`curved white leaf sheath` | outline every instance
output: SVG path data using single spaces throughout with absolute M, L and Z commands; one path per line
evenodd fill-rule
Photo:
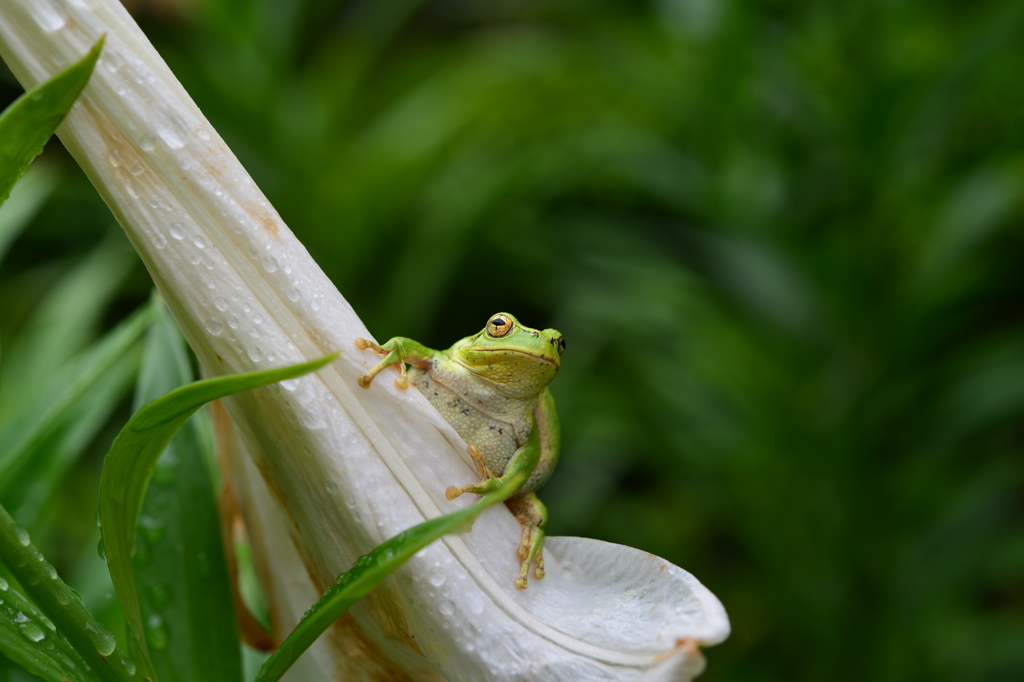
M 0 0 L 0 53 L 23 85 L 33 86 L 79 58 L 105 33 L 108 41 L 91 82 L 58 131 L 64 143 L 87 172 L 132 241 L 208 374 L 248 371 L 297 362 L 340 349 L 343 358 L 317 374 L 228 400 L 229 410 L 265 483 L 287 512 L 286 524 L 315 588 L 321 589 L 379 542 L 416 523 L 469 503 L 445 501 L 444 488 L 475 480 L 459 439 L 417 392 L 396 393 L 386 372 L 368 392 L 356 387 L 355 378 L 378 358 L 354 351 L 353 338 L 369 336 L 359 319 L 281 220 L 117 0 Z M 720 603 L 691 576 L 659 559 L 635 550 L 581 539 L 551 538 L 548 542 L 548 578 L 519 593 L 513 589 L 519 528 L 502 506 L 483 513 L 472 533 L 431 545 L 351 613 L 377 654 L 404 668 L 413 679 L 485 680 L 684 680 L 703 665 L 695 645 L 717 643 L 728 635 L 728 622 Z

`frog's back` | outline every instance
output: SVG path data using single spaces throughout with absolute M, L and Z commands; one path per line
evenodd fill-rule
M 485 400 L 459 381 L 448 381 L 459 385 L 459 392 L 442 383 L 447 377 L 442 373 L 425 371 L 414 367 L 409 370 L 409 382 L 417 388 L 466 442 L 476 446 L 491 473 L 497 476 L 502 475 L 508 462 L 517 449 L 527 442 L 532 427 L 532 401 L 511 400 L 506 404 L 496 403 L 489 394 Z

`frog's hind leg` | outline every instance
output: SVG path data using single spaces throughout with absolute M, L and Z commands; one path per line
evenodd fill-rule
M 517 553 L 522 563 L 519 577 L 515 581 L 516 588 L 520 590 L 526 589 L 528 585 L 528 577 L 530 566 L 535 563 L 534 577 L 541 580 L 545 575 L 542 549 L 545 536 L 544 526 L 549 516 L 546 507 L 532 491 L 506 501 L 506 505 L 515 516 L 522 526 L 522 534 L 521 543 Z

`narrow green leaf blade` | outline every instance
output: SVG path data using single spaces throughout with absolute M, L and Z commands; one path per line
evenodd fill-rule
M 199 420 L 198 412 L 178 431 L 160 457 L 142 506 L 134 565 L 147 642 L 156 674 L 164 682 L 186 682 L 197 680 L 240 681 L 242 674 L 240 647 L 230 581 L 222 547 L 213 483 L 204 453 L 204 444 L 213 438 L 208 420 Z M 136 394 L 136 404 L 143 404 L 192 381 L 192 373 L 184 343 L 177 326 L 162 302 L 156 301 L 157 316 L 147 336 L 145 356 Z
M 138 263 L 138 256 L 121 233 L 111 232 L 106 239 L 87 256 L 60 276 L 47 291 L 5 350 L 3 383 L 0 387 L 0 420 L 8 415 L 12 406 L 20 406 L 28 399 L 34 398 L 39 387 L 60 367 L 89 345 L 98 334 L 101 321 L 126 276 Z
M 117 647 L 113 634 L 97 621 L 85 608 L 79 596 L 60 579 L 56 572 L 31 542 L 27 531 L 17 525 L 4 508 L 0 505 L 0 559 L 32 599 L 100 680 L 107 682 L 131 682 L 136 669 L 135 664 Z M 40 619 L 39 630 L 46 626 L 45 622 Z
M 25 93 L 0 115 L 0 205 L 6 200 L 12 187 L 57 128 L 87 83 L 99 56 L 103 43 L 103 38 L 80 60 L 55 76 Z
M 137 411 L 115 440 L 105 459 L 100 486 L 100 509 L 103 541 L 113 584 L 132 634 L 146 651 L 146 643 L 132 566 L 135 532 L 145 492 L 159 457 L 173 436 L 198 409 L 210 401 L 243 391 L 303 375 L 321 368 L 334 360 L 337 353 L 307 363 L 264 371 L 220 377 L 194 383 L 170 392 Z
M 5 656 L 12 662 L 28 671 L 50 682 L 76 681 L 85 682 L 98 682 L 99 678 L 87 668 L 79 655 L 32 602 L 0 577 L 0 657 Z M 0 665 L 0 679 L 3 679 L 3 669 Z
M 8 500 L 12 495 L 14 489 L 26 483 L 21 473 L 40 452 L 55 432 L 59 432 L 72 414 L 81 407 L 82 401 L 95 396 L 96 385 L 103 384 L 109 372 L 123 362 L 133 362 L 130 351 L 145 331 L 153 314 L 148 306 L 135 314 L 53 375 L 36 397 L 26 404 L 0 426 L 0 442 L 5 447 L 0 453 L 0 500 Z
M 520 462 L 520 466 L 509 471 L 509 476 L 500 488 L 480 498 L 473 506 L 423 522 L 396 535 L 356 561 L 352 568 L 341 576 L 307 612 L 274 654 L 266 661 L 254 682 L 277 682 L 287 671 L 329 626 L 359 599 L 367 594 L 389 575 L 426 546 L 446 535 L 469 527 L 480 513 L 489 507 L 510 497 L 528 478 L 529 472 L 524 462 Z

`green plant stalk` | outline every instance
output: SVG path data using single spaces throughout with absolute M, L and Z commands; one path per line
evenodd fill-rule
M 352 568 L 341 576 L 307 612 L 281 645 L 261 667 L 254 682 L 277 682 L 324 631 L 359 599 L 367 594 L 383 580 L 418 552 L 443 536 L 470 527 L 479 514 L 488 508 L 507 499 L 517 491 L 529 476 L 529 461 L 518 459 L 518 466 L 511 469 L 501 487 L 483 496 L 473 505 L 464 509 L 420 523 L 390 538 L 356 561 Z
M 23 588 L 100 679 L 112 682 L 137 682 L 135 664 L 116 648 L 114 636 L 88 612 L 78 595 L 59 578 L 53 568 L 30 541 L 27 531 L 17 525 L 4 508 L 0 505 L 0 558 Z
M 102 538 L 113 585 L 131 631 L 142 652 L 143 662 L 148 670 L 152 669 L 145 637 L 132 563 L 137 525 L 146 490 L 160 456 L 175 434 L 195 412 L 210 401 L 312 372 L 332 362 L 339 355 L 335 353 L 307 363 L 257 372 L 219 377 L 198 382 L 176 389 L 149 403 L 135 413 L 114 441 L 105 459 L 100 484 L 100 509 Z

